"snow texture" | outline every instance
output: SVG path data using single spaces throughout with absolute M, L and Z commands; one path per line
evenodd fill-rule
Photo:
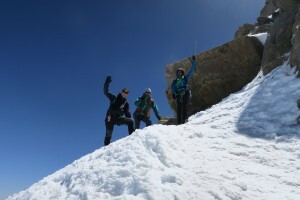
M 8 200 L 107 200 L 201 200 L 236 200 L 245 199 L 254 200 L 300 200 L 300 126 L 296 124 L 296 119 L 300 114 L 296 102 L 300 97 L 300 79 L 296 79 L 295 71 L 285 64 L 264 77 L 261 73 L 249 84 L 240 91 L 231 95 L 215 106 L 191 116 L 186 124 L 178 126 L 172 126 L 156 125 L 135 131 L 132 135 L 101 148 L 90 154 L 85 156 L 28 188 L 8 198 Z

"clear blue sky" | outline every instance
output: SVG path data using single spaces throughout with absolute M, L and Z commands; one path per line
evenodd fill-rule
M 103 84 L 106 76 L 111 75 L 113 79 L 110 89 L 115 95 L 125 86 L 131 91 L 128 97 L 132 112 L 134 108 L 133 102 L 149 86 L 152 90 L 152 94 L 158 105 L 161 115 L 172 115 L 172 111 L 168 106 L 164 91 L 167 86 L 165 81 L 164 70 L 166 65 L 193 55 L 195 42 L 198 41 L 197 52 L 199 53 L 217 46 L 233 39 L 235 31 L 245 23 L 255 23 L 264 4 L 264 0 L 128 0 L 81 0 L 34 0 L 0 0 L 0 118 L 0 199 L 26 188 L 46 176 L 102 146 L 105 132 L 104 119 L 109 100 L 103 94 Z M 127 136 L 127 127 L 114 127 L 113 141 Z M 158 122 L 152 112 L 153 123 Z

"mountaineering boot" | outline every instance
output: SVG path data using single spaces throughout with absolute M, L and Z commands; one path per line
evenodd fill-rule
M 131 135 L 134 131 L 134 123 L 132 119 L 128 124 L 128 134 Z
M 105 137 L 104 144 L 104 146 L 106 146 L 110 144 L 110 142 L 111 138 L 109 138 Z
M 110 142 L 112 134 L 112 130 L 106 130 L 106 134 L 104 142 L 105 147 L 106 146 L 110 144 Z

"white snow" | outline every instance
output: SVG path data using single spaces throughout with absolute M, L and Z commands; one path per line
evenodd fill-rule
M 228 200 L 248 199 L 253 200 L 300 200 L 300 126 L 296 125 L 296 119 L 300 114 L 296 102 L 300 97 L 300 79 L 295 77 L 294 70 L 285 64 L 265 76 L 260 74 L 249 84 L 239 92 L 231 95 L 218 104 L 204 111 L 191 116 L 186 124 L 178 126 L 155 125 L 137 131 L 130 136 L 99 149 L 92 153 L 81 158 L 23 191 L 8 198 L 8 200 L 45 200 L 49 199 L 62 200 L 171 200 Z
M 251 34 L 247 35 L 250 37 L 254 37 L 258 38 L 259 41 L 264 45 L 267 39 L 268 35 L 268 34 L 266 31 L 265 33 Z

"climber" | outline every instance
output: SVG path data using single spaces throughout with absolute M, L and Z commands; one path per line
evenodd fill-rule
M 177 109 L 176 107 L 177 115 L 177 125 L 182 124 L 186 122 L 187 120 L 187 114 L 188 104 L 190 97 L 190 91 L 188 87 L 188 82 L 196 68 L 196 59 L 194 55 L 192 57 L 192 65 L 190 70 L 186 76 L 185 76 L 183 68 L 178 68 L 176 72 L 176 74 L 177 78 L 173 80 L 171 87 L 172 93 L 172 98 L 176 99 L 177 105 L 176 103 Z
M 157 105 L 156 105 L 154 100 L 151 96 L 151 90 L 150 88 L 146 88 L 146 89 L 142 96 L 138 97 L 136 101 L 135 100 L 135 104 L 137 107 L 133 115 L 135 124 L 135 129 L 139 129 L 140 127 L 140 122 L 142 121 L 148 126 L 152 125 L 152 120 L 151 122 L 150 116 L 151 108 L 152 108 L 158 120 L 161 120 L 161 118 L 158 111 Z
M 129 136 L 134 130 L 134 123 L 131 117 L 130 109 L 129 104 L 127 101 L 127 97 L 129 92 L 129 90 L 125 88 L 116 96 L 113 94 L 109 92 L 109 85 L 112 80 L 111 76 L 107 76 L 106 80 L 104 84 L 104 92 L 105 96 L 107 96 L 110 101 L 110 105 L 107 111 L 106 117 L 105 119 L 106 133 L 104 141 L 104 145 L 106 146 L 110 144 L 111 139 L 114 126 L 114 125 L 118 125 L 118 126 L 127 124 L 128 128 L 128 132 Z

